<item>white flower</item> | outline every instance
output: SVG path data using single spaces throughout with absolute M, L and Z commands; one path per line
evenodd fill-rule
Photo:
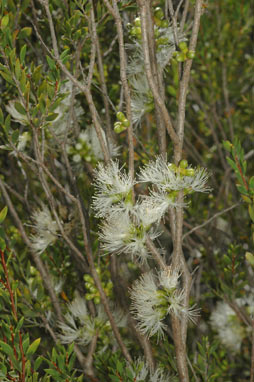
M 94 155 L 96 159 L 104 159 L 104 158 L 100 143 L 95 129 L 94 126 L 92 126 L 86 130 L 89 138 L 88 142 L 91 148 L 91 150 Z M 109 137 L 108 138 L 108 145 L 110 156 L 114 157 L 120 154 L 119 153 L 120 148 L 115 145 Z M 105 133 L 102 128 L 100 129 L 103 138 L 104 143 L 107 147 L 107 142 Z
M 148 250 L 146 246 L 146 240 L 148 235 L 153 240 L 160 234 L 150 229 L 147 233 L 146 228 L 136 222 L 131 220 L 129 213 L 123 212 L 124 213 L 113 214 L 108 220 L 103 223 L 102 228 L 102 232 L 100 233 L 100 237 L 103 242 L 103 249 L 111 253 L 115 253 L 119 254 L 123 253 L 130 254 L 133 258 L 137 258 L 142 264 L 150 255 Z M 135 217 L 132 219 L 135 220 Z
M 205 169 L 193 169 L 189 167 L 185 169 L 181 169 L 175 166 L 174 164 L 166 162 L 164 158 L 160 156 L 155 161 L 151 161 L 141 170 L 139 178 L 139 182 L 150 182 L 154 183 L 159 190 L 168 192 L 173 191 L 187 190 L 188 192 L 192 191 L 201 192 L 208 192 L 211 190 L 205 185 L 208 179 L 208 175 Z M 192 174 L 188 175 L 191 169 Z
M 112 161 L 107 165 L 100 164 L 95 172 L 95 182 L 96 194 L 93 198 L 93 208 L 96 212 L 96 217 L 105 217 L 114 212 L 113 209 L 117 212 L 127 210 L 132 207 L 131 196 L 131 192 L 135 182 L 131 180 L 130 176 L 128 175 L 119 168 L 119 161 Z
M 45 249 L 56 241 L 57 237 L 58 227 L 56 222 L 52 218 L 49 210 L 44 204 L 41 210 L 37 210 L 37 211 L 33 213 L 32 218 L 35 224 L 34 227 L 37 232 L 36 235 L 32 235 L 30 238 L 32 243 L 32 248 L 35 252 L 39 254 L 43 253 Z
M 81 157 L 80 154 L 76 154 L 72 156 L 74 157 L 72 158 L 75 163 L 79 163 L 81 161 Z
M 247 333 L 244 328 L 240 321 L 235 312 L 226 302 L 221 301 L 217 303 L 214 311 L 212 313 L 210 319 L 211 325 L 214 330 L 218 332 L 218 336 L 223 345 L 224 345 L 230 350 L 235 353 L 240 351 L 241 344 L 243 340 Z M 247 299 L 236 299 L 237 306 L 245 306 Z M 251 302 L 251 306 L 253 306 L 253 298 L 248 302 Z
M 95 317 L 90 316 L 88 312 L 86 304 L 85 299 L 77 295 L 73 301 L 68 305 L 68 311 L 65 316 L 66 323 L 62 322 L 58 322 L 58 326 L 62 333 L 58 335 L 58 337 L 62 343 L 68 343 L 75 342 L 79 344 L 86 345 L 90 343 L 94 336 L 102 330 L 106 329 L 107 331 L 111 328 L 106 314 L 102 305 L 101 304 L 97 306 L 97 313 Z M 111 310 L 117 326 L 121 327 L 126 325 L 126 318 L 123 311 L 119 309 L 115 309 L 112 305 Z
M 185 204 L 180 204 L 175 201 L 175 196 L 165 191 L 158 192 L 151 190 L 149 196 L 145 196 L 140 203 L 136 205 L 136 209 L 137 209 L 139 213 L 140 219 L 145 225 L 147 225 L 160 222 L 162 218 L 169 208 L 175 208 L 181 206 L 185 206 Z
M 168 265 L 167 269 L 161 271 L 159 275 L 159 281 L 161 286 L 167 290 L 176 289 L 178 285 L 178 281 L 180 277 L 180 273 L 176 270 L 171 270 L 173 269 L 169 266 Z
M 166 326 L 162 321 L 165 315 L 162 315 L 158 307 L 159 299 L 158 301 L 157 286 L 153 273 L 149 272 L 142 275 L 139 280 L 136 280 L 133 285 L 131 292 L 132 305 L 131 310 L 135 317 L 139 322 L 137 326 L 142 333 L 148 335 L 149 337 L 155 334 L 157 334 L 159 338 L 163 337 Z
M 73 302 L 69 304 L 68 308 L 68 312 L 65 316 L 66 323 L 62 322 L 58 322 L 58 326 L 62 333 L 58 335 L 59 338 L 62 343 L 69 343 L 74 342 L 85 345 L 89 344 L 96 332 L 94 320 L 92 320 L 88 314 L 86 305 L 85 300 L 78 295 Z
M 59 137 L 66 133 L 66 129 L 70 129 L 70 123 L 73 123 L 73 117 L 71 114 L 71 109 L 75 116 L 76 119 L 80 118 L 84 113 L 84 111 L 75 98 L 79 91 L 77 88 L 73 89 L 73 83 L 68 80 L 61 87 L 61 95 L 65 94 L 65 97 L 61 101 L 59 105 L 55 108 L 54 113 L 59 114 L 51 123 L 52 128 L 54 129 L 54 133 Z M 74 107 L 71 106 L 73 102 Z M 74 96 L 74 100 L 72 99 Z
M 151 272 L 142 275 L 139 280 L 135 281 L 131 291 L 132 307 L 132 311 L 139 322 L 138 327 L 143 334 L 147 334 L 149 337 L 155 334 L 160 338 L 164 335 L 164 331 L 166 327 L 164 320 L 168 314 L 171 315 L 173 314 L 181 318 L 186 315 L 188 319 L 194 322 L 197 315 L 198 315 L 198 311 L 192 308 L 185 308 L 184 303 L 184 291 L 178 287 L 178 280 L 180 276 L 179 271 L 172 271 L 170 266 L 169 268 L 160 272 L 157 277 Z
M 146 381 L 153 382 L 166 382 L 171 381 L 173 382 L 173 380 L 169 374 L 164 372 L 161 368 L 158 368 L 154 371 L 152 371 L 147 363 L 141 358 L 140 358 L 135 361 L 132 365 L 128 364 L 128 369 L 131 373 L 133 377 L 133 379 L 137 382 L 142 382 Z
M 131 98 L 132 121 L 134 125 L 135 124 L 139 123 L 144 115 L 148 110 L 148 107 L 150 100 L 148 97 L 142 94 L 133 94 Z

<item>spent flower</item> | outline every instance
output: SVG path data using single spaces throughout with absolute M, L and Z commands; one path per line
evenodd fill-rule
M 30 237 L 32 244 L 32 248 L 35 252 L 39 254 L 43 253 L 45 249 L 56 241 L 58 234 L 58 227 L 56 221 L 53 220 L 50 212 L 47 206 L 43 205 L 41 210 L 37 210 L 32 214 L 32 218 L 34 222 L 34 229 L 36 230 L 36 234 Z

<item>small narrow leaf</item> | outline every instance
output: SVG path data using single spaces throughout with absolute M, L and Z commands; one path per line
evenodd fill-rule
M 254 223 L 254 205 L 249 204 L 248 207 L 248 211 L 251 219 Z
M 50 69 L 54 70 L 56 68 L 55 63 L 55 61 L 48 56 L 46 56 L 47 61 L 50 68 Z
M 26 111 L 24 107 L 18 102 L 15 102 L 14 107 L 15 105 L 15 108 L 20 114 L 25 115 L 26 115 Z
M 26 56 L 26 51 L 27 47 L 25 43 L 21 49 L 20 54 L 20 61 L 22 65 L 24 64 L 25 54 Z
M 254 267 L 254 255 L 252 253 L 248 252 L 246 252 L 245 255 L 246 259 L 249 263 L 250 265 Z
M 28 348 L 27 353 L 26 351 L 26 356 L 27 356 L 31 355 L 35 353 L 40 343 L 41 339 L 42 338 L 39 338 L 34 341 L 33 342 Z
M 13 132 L 11 138 L 13 144 L 16 144 L 19 138 L 19 131 L 17 130 Z
M 14 354 L 12 347 L 3 341 L 0 340 L 0 350 L 4 353 L 9 356 L 13 356 Z
M 8 211 L 8 207 L 6 206 L 1 210 L 0 215 L 0 225 L 5 219 Z
M 1 21 L 1 29 L 3 30 L 8 26 L 9 20 L 9 16 L 8 14 L 4 16 Z

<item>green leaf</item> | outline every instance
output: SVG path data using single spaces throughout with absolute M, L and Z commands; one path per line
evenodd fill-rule
M 4 122 L 4 118 L 3 113 L 1 107 L 0 108 L 0 124 L 2 125 Z
M 20 79 L 21 73 L 21 68 L 19 59 L 17 57 L 15 64 L 15 75 L 18 80 Z
M 66 49 L 61 53 L 60 58 L 62 60 L 67 56 L 70 50 L 68 47 L 67 49 Z
M 26 111 L 24 107 L 18 102 L 15 102 L 14 107 L 15 105 L 15 108 L 20 114 L 25 115 L 26 115 Z
M 34 370 L 37 370 L 41 364 L 43 360 L 43 357 L 40 356 L 35 360 L 34 365 Z
M 223 141 L 223 145 L 225 149 L 226 150 L 231 153 L 231 151 L 233 146 L 230 141 L 226 140 L 227 141 Z
M 19 132 L 20 131 L 16 130 L 12 133 L 11 137 L 12 143 L 15 144 L 18 142 L 19 136 Z
M 25 27 L 23 28 L 22 28 L 18 36 L 20 39 L 29 37 L 30 36 L 32 32 L 32 28 L 30 27 Z
M 254 223 L 254 205 L 250 205 L 249 203 L 248 207 L 248 211 L 251 219 Z
M 20 61 L 23 66 L 24 62 L 24 61 L 26 54 L 27 45 L 26 44 L 22 46 L 20 53 Z
M 8 74 L 2 71 L 0 71 L 0 75 L 8 82 L 14 85 L 14 83 L 12 79 L 11 75 Z
M 28 348 L 27 353 L 26 351 L 26 356 L 29 356 L 35 353 L 40 343 L 41 339 L 42 338 L 39 338 L 34 341 L 33 342 Z
M 61 375 L 57 370 L 51 369 L 45 369 L 46 373 L 54 377 L 55 377 L 59 378 Z
M 226 158 L 226 159 L 230 166 L 238 173 L 239 173 L 239 170 L 237 166 L 233 160 L 231 158 L 227 157 Z
M 245 253 L 246 260 L 250 263 L 253 268 L 254 266 L 254 255 L 252 253 L 248 252 Z
M 8 134 L 10 127 L 11 117 L 8 113 L 8 115 L 5 120 L 5 126 L 4 124 L 6 132 Z
M 46 56 L 47 61 L 50 68 L 52 70 L 56 69 L 55 61 L 48 56 Z
M 12 347 L 3 341 L 0 340 L 0 350 L 5 353 L 5 354 L 9 356 L 13 356 L 14 354 Z
M 0 248 L 3 252 L 6 248 L 6 244 L 4 239 L 1 235 L 0 238 Z M 2 292 L 1 292 L 2 294 L 4 293 Z
M 8 207 L 6 206 L 1 210 L 0 215 L 0 225 L 5 219 L 8 211 Z
M 1 21 L 1 29 L 3 30 L 8 26 L 9 20 L 9 16 L 8 14 L 4 16 Z
M 249 181 L 249 188 L 254 190 L 254 176 L 252 176 Z
M 57 118 L 59 114 L 57 113 L 49 113 L 47 117 L 46 116 L 46 121 L 53 121 Z
M 24 315 L 19 321 L 15 330 L 17 332 L 20 330 L 23 325 L 24 321 Z

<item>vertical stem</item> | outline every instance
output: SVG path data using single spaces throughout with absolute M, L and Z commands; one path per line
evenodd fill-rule
M 128 128 L 128 135 L 129 157 L 129 173 L 132 179 L 134 178 L 134 138 L 132 120 L 131 102 L 130 91 L 127 79 L 127 62 L 124 45 L 124 39 L 122 23 L 121 17 L 118 8 L 116 0 L 113 0 L 113 8 L 110 4 L 108 0 L 103 0 L 110 13 L 111 13 L 115 20 L 116 24 L 118 39 L 119 46 L 120 66 L 120 75 L 123 88 L 126 105 L 126 110 L 127 118 L 131 124 Z
M 252 340 L 251 345 L 252 343 L 251 350 L 251 365 L 250 378 L 250 382 L 254 382 L 254 319 L 252 316 Z

